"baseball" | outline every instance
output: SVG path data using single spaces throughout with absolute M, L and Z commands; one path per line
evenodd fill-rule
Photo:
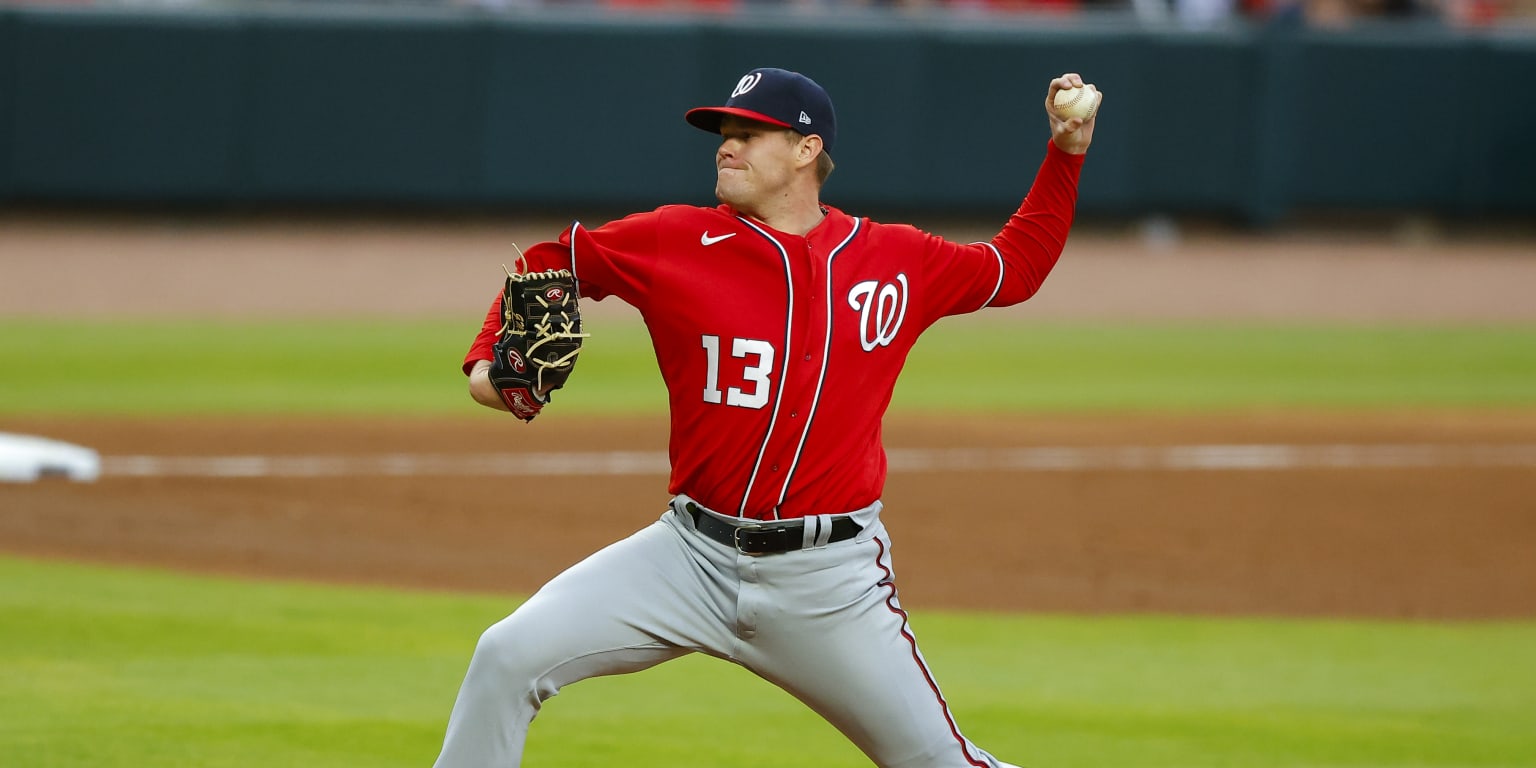
M 1058 90 L 1054 99 L 1054 106 L 1056 114 L 1063 119 L 1081 118 L 1085 121 L 1092 119 L 1099 103 L 1100 97 L 1096 89 L 1091 84 L 1084 87 Z

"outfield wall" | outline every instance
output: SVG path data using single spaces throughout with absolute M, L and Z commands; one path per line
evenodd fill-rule
M 606 20 L 551 16 L 501 17 L 454 12 L 394 14 L 215 11 L 173 14 L 0 8 L 0 203 L 252 205 L 333 204 L 557 209 L 569 206 L 649 207 L 666 202 L 710 202 L 712 139 L 682 124 L 683 110 L 723 99 L 737 74 L 756 65 L 783 65 L 813 74 L 834 93 L 840 120 L 839 165 L 825 196 L 846 208 L 1001 214 L 1012 208 L 1043 150 L 1046 134 L 1039 104 L 1049 76 L 1078 69 L 1108 93 L 1081 210 L 1101 214 L 1199 213 L 1267 224 L 1310 209 L 1413 211 L 1457 217 L 1536 215 L 1536 39 L 1413 27 L 1335 32 L 1247 28 L 1201 34 L 1158 32 L 1110 23 L 1036 22 L 1032 25 L 738 17 Z

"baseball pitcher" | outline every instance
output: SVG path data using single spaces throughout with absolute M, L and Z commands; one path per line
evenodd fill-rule
M 531 421 L 571 375 L 584 336 L 577 298 L 620 297 L 644 316 L 670 400 L 670 504 L 658 521 L 569 568 L 480 637 L 449 720 L 438 768 L 505 768 L 519 765 L 528 728 L 543 703 L 569 684 L 594 676 L 633 672 L 697 651 L 741 665 L 792 694 L 839 729 L 876 764 L 887 768 L 1006 767 L 964 736 L 917 644 L 897 593 L 889 536 L 880 519 L 886 462 L 880 424 L 903 363 L 920 334 L 942 317 L 1025 301 L 1037 291 L 1062 252 L 1074 215 L 1077 181 L 1097 116 L 1061 118 L 1052 108 L 1058 91 L 1086 87 L 1076 73 L 1051 79 L 1044 104 L 1051 135 L 1042 165 L 1018 210 L 991 241 L 959 245 L 916 229 L 852 216 L 819 199 L 836 151 L 837 125 L 831 99 L 817 83 L 799 73 L 764 67 L 740 77 L 724 104 L 687 111 L 686 122 L 722 138 L 715 154 L 717 207 L 668 206 L 589 229 L 577 222 L 553 241 L 535 245 L 495 299 L 463 364 L 474 400 Z

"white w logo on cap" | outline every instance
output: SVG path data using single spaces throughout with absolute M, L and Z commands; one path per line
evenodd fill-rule
M 752 90 L 761 80 L 763 76 L 761 72 L 754 72 L 742 77 L 731 94 L 731 99 L 740 96 Z

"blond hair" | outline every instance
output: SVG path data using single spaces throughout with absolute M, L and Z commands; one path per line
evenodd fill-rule
M 835 164 L 824 149 L 817 158 L 817 168 L 816 168 L 818 184 L 822 186 L 835 168 Z

